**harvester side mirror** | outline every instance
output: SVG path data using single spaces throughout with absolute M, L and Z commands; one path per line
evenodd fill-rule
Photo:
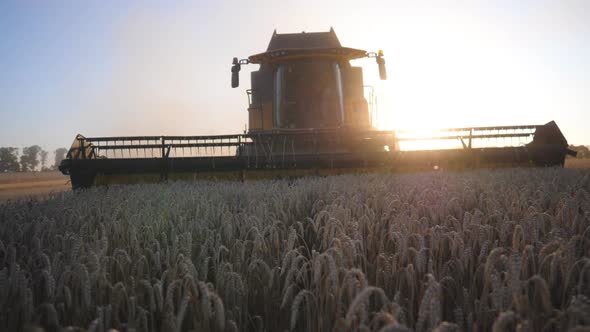
M 376 58 L 376 61 L 378 65 L 379 69 L 379 75 L 381 80 L 386 80 L 387 78 L 387 74 L 385 64 L 385 60 L 383 57 L 383 51 L 380 50 Z
M 241 66 L 239 61 L 238 58 L 234 57 L 232 62 L 233 64 L 231 70 L 232 74 L 231 79 L 231 87 L 236 89 L 239 85 L 239 73 L 241 69 Z

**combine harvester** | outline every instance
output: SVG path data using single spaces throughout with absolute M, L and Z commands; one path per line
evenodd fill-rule
M 245 134 L 205 136 L 86 137 L 78 135 L 59 169 L 70 177 L 73 189 L 107 184 L 153 182 L 166 180 L 283 178 L 316 174 L 321 175 L 356 172 L 449 169 L 507 166 L 563 166 L 566 154 L 574 155 L 557 125 L 553 121 L 543 125 L 531 125 L 440 129 L 436 135 L 427 137 L 414 135 L 412 133 L 377 130 L 373 125 L 376 107 L 373 97 L 365 98 L 362 67 L 352 67 L 349 61 L 366 57 L 376 59 L 381 80 L 386 79 L 385 61 L 381 51 L 374 53 L 342 46 L 332 28 L 329 32 L 283 34 L 273 34 L 266 52 L 254 55 L 242 60 L 233 59 L 231 82 L 233 88 L 238 87 L 241 65 L 258 64 L 260 69 L 251 73 L 251 89 L 247 90 L 249 122 L 248 130 Z M 409 141 L 436 141 L 461 142 L 459 146 L 447 149 L 402 151 L 399 145 Z M 518 141 L 516 146 L 489 145 L 492 141 L 501 143 Z

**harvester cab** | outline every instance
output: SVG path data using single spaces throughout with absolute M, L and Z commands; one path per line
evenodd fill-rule
M 382 51 L 375 53 L 353 48 L 342 47 L 333 29 L 328 32 L 278 34 L 274 32 L 266 51 L 241 60 L 234 58 L 231 70 L 233 88 L 239 87 L 239 72 L 244 64 L 260 64 L 260 69 L 251 73 L 251 87 L 248 91 L 249 101 L 249 133 L 273 130 L 294 129 L 328 129 L 343 128 L 372 129 L 372 119 L 367 101 L 364 96 L 363 68 L 350 65 L 351 60 L 367 57 L 375 58 L 378 65 L 381 79 L 386 79 L 385 62 Z
M 251 89 L 248 89 L 248 130 L 243 134 L 196 136 L 145 136 L 89 137 L 77 135 L 65 159 L 58 168 L 65 174 L 69 175 L 74 189 L 104 184 L 155 182 L 165 180 L 222 179 L 246 179 L 290 177 L 376 171 L 455 169 L 497 166 L 563 166 L 566 154 L 575 155 L 568 147 L 566 139 L 553 121 L 543 125 L 530 125 L 454 128 L 439 130 L 428 137 L 409 132 L 381 130 L 376 129 L 373 122 L 375 117 L 372 99 L 366 99 L 362 68 L 353 66 L 350 61 L 367 57 L 376 59 L 381 80 L 387 78 L 383 51 L 374 53 L 352 48 L 342 47 L 333 29 L 327 32 L 279 34 L 274 32 L 266 51 L 241 60 L 234 58 L 231 69 L 231 87 L 238 88 L 241 66 L 258 63 L 259 69 L 250 73 Z M 401 144 L 409 144 L 422 141 L 462 143 L 445 149 L 432 150 L 399 148 Z
M 349 61 L 362 58 L 375 58 L 378 65 L 381 80 L 386 78 L 385 62 L 382 51 L 372 52 L 342 46 L 333 29 L 327 32 L 297 33 L 278 34 L 275 30 L 266 51 L 240 60 L 233 58 L 231 70 L 231 81 L 233 89 L 239 86 L 239 73 L 243 65 L 258 64 L 259 69 L 251 73 L 251 88 L 247 90 L 248 98 L 248 134 L 252 136 L 252 144 L 247 144 L 238 150 L 238 155 L 251 155 L 259 153 L 253 149 L 258 145 L 274 145 L 270 152 L 276 155 L 285 153 L 280 145 L 274 144 L 278 135 L 283 135 L 283 145 L 287 145 L 290 154 L 323 154 L 357 152 L 381 152 L 385 149 L 394 148 L 396 143 L 392 132 L 380 132 L 374 128 L 373 123 L 376 106 L 365 99 L 365 88 L 362 67 L 352 66 Z

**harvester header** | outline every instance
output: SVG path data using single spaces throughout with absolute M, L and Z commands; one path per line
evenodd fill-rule
M 383 51 L 369 52 L 354 48 L 342 47 L 333 29 L 327 32 L 278 34 L 274 32 L 266 51 L 241 60 L 233 58 L 231 69 L 231 87 L 239 87 L 239 73 L 243 65 L 259 64 L 259 69 L 250 73 L 251 88 L 247 90 L 248 102 L 248 129 L 244 134 L 199 136 L 157 136 L 85 137 L 79 134 L 59 168 L 65 174 L 70 175 L 73 189 L 102 184 L 151 182 L 178 179 L 251 179 L 336 174 L 351 172 L 416 170 L 427 170 L 445 168 L 458 169 L 497 166 L 563 166 L 566 154 L 576 155 L 568 147 L 566 139 L 553 121 L 540 125 L 451 128 L 437 131 L 437 135 L 426 137 L 404 132 L 377 130 L 374 125 L 377 109 L 372 89 L 364 84 L 362 67 L 351 66 L 350 60 L 365 58 L 375 58 L 381 79 L 387 79 Z M 400 144 L 414 141 L 440 141 L 461 142 L 461 147 L 441 150 L 400 151 Z M 517 142 L 516 146 L 500 145 L 508 140 Z M 496 147 L 490 142 L 501 142 Z

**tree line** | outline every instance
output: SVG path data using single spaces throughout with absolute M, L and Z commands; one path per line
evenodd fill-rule
M 65 148 L 59 148 L 54 151 L 54 161 L 52 165 L 48 164 L 48 159 L 49 153 L 37 145 L 26 147 L 25 146 L 19 156 L 19 148 L 13 147 L 0 147 L 0 173 L 9 172 L 17 172 L 46 171 L 57 170 L 60 163 L 66 156 L 68 150 Z

